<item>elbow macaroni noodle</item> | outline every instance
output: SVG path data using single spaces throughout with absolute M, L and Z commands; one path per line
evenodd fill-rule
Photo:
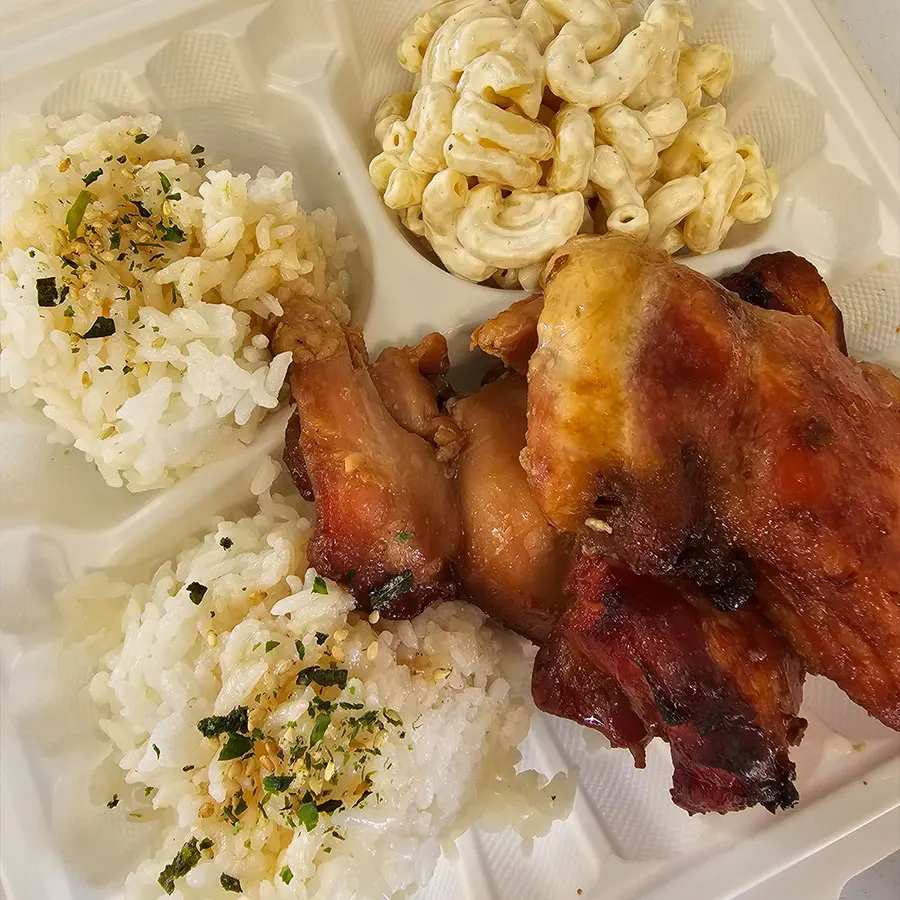
M 450 273 L 471 281 L 491 280 L 500 287 L 538 289 L 543 265 L 556 249 L 577 233 L 615 231 L 632 235 L 672 254 L 686 247 L 697 254 L 718 250 L 734 223 L 755 224 L 770 216 L 778 192 L 777 179 L 753 137 L 736 137 L 727 126 L 724 106 L 713 102 L 722 95 L 735 70 L 732 51 L 716 43 L 690 47 L 684 33 L 693 23 L 686 0 L 652 0 L 642 17 L 630 0 L 445 0 L 417 16 L 399 37 L 398 60 L 416 79 L 415 90 L 387 96 L 375 114 L 374 137 L 381 150 L 369 164 L 370 180 L 407 230 L 428 243 Z

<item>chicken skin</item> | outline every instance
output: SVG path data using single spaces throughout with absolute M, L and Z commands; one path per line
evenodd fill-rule
M 692 587 L 635 574 L 620 564 L 610 563 L 585 550 L 576 554 L 569 582 L 576 601 L 564 615 L 550 642 L 539 651 L 533 678 L 533 695 L 540 708 L 584 722 L 589 717 L 578 704 L 590 699 L 590 724 L 607 735 L 614 746 L 642 748 L 648 734 L 668 741 L 674 765 L 672 799 L 689 812 L 730 812 L 759 804 L 773 812 L 796 804 L 795 768 L 788 755 L 788 746 L 798 743 L 807 723 L 797 717 L 803 677 L 802 664 L 758 612 L 745 608 L 735 613 L 719 612 Z
M 486 353 L 502 360 L 506 367 L 522 375 L 527 374 L 530 358 L 537 346 L 537 325 L 543 305 L 543 295 L 537 294 L 514 303 L 496 316 L 486 321 L 473 332 L 471 340 L 471 349 L 479 348 Z
M 373 383 L 391 415 L 406 430 L 434 443 L 438 449 L 438 457 L 443 460 L 451 460 L 458 451 L 460 436 L 458 430 L 440 407 L 450 393 L 446 378 L 450 365 L 446 339 L 440 334 L 430 333 L 416 346 L 385 348 L 369 369 Z
M 460 579 L 468 595 L 486 612 L 538 643 L 546 638 L 565 605 L 563 586 L 569 562 L 571 541 L 551 528 L 532 495 L 518 457 L 525 444 L 527 396 L 525 379 L 511 374 L 452 404 L 452 418 L 464 436 L 464 445 L 458 459 L 458 480 L 463 533 L 462 547 L 457 564 Z
M 364 350 L 356 336 L 345 331 L 331 313 L 312 300 L 298 299 L 288 306 L 272 337 L 276 352 L 291 351 L 293 356 L 289 377 L 298 419 L 289 436 L 288 466 L 292 474 L 302 466 L 304 479 L 317 504 L 315 532 L 309 546 L 309 562 L 319 573 L 346 583 L 360 604 L 390 617 L 410 617 L 435 600 L 452 598 L 457 593 L 451 562 L 458 552 L 461 532 L 457 497 L 453 480 L 427 440 L 404 429 L 388 411 L 367 369 Z
M 845 356 L 847 351 L 841 311 L 834 302 L 826 285 L 813 264 L 788 250 L 757 257 L 741 271 L 720 280 L 721 284 L 752 305 L 810 317 L 821 326 Z
M 527 446 L 521 457 L 532 489 L 547 518 L 560 530 L 587 535 L 592 552 L 630 567 L 635 573 L 683 578 L 697 585 L 722 610 L 736 609 L 752 598 L 785 636 L 811 672 L 828 676 L 869 712 L 893 728 L 900 728 L 900 420 L 894 398 L 841 352 L 821 327 L 810 318 L 754 307 L 703 276 L 624 236 L 576 238 L 556 253 L 547 265 L 545 302 L 538 329 L 539 344 L 530 362 Z

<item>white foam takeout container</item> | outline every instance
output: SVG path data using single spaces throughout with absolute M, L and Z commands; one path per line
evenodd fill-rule
M 304 206 L 331 205 L 361 246 L 352 267 L 356 316 L 365 325 L 370 347 L 413 339 L 430 329 L 452 333 L 461 349 L 470 326 L 509 303 L 514 295 L 463 283 L 434 267 L 407 241 L 369 184 L 366 167 L 374 151 L 370 116 L 386 92 L 407 87 L 411 79 L 395 61 L 395 35 L 418 3 L 413 0 L 132 0 L 60 3 L 9 1 L 0 36 L 2 111 L 111 115 L 152 109 L 236 170 L 291 169 Z M 3 406 L 0 410 L 0 579 L 0 679 L 0 873 L 8 900 L 90 900 L 119 897 L 126 869 L 149 845 L 151 823 L 130 823 L 108 813 L 93 782 L 97 748 L 82 738 L 96 714 L 82 691 L 88 668 L 53 644 L 54 594 L 72 575 L 101 566 L 145 562 L 176 551 L 186 536 L 249 498 L 248 482 L 260 458 L 280 448 L 285 412 L 271 417 L 252 447 L 162 492 L 134 495 L 107 487 L 83 458 L 47 444 L 41 417 L 24 422 Z M 606 900 L 697 898 L 836 898 L 847 879 L 900 846 L 900 736 L 868 717 L 829 683 L 809 679 L 803 710 L 811 725 L 796 758 L 801 805 L 776 817 L 758 809 L 725 817 L 689 817 L 668 800 L 671 766 L 665 745 L 651 745 L 647 770 L 635 771 L 626 752 L 602 750 L 585 729 L 538 714 L 526 746 L 526 763 L 548 771 L 577 765 L 580 788 L 573 814 L 525 856 L 511 834 L 472 833 L 460 841 L 458 861 L 444 861 L 420 900 L 546 900 L 581 896 Z M 810 0 L 691 0 L 697 22 L 691 38 L 725 40 L 737 54 L 736 78 L 725 99 L 733 128 L 754 134 L 782 177 L 782 193 L 771 220 L 754 228 L 736 227 L 722 251 L 688 263 L 715 276 L 738 267 L 758 253 L 789 248 L 815 261 L 844 309 L 851 352 L 900 368 L 900 144 Z

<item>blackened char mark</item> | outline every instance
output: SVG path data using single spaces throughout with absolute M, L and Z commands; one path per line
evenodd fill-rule
M 710 486 L 710 467 L 705 456 L 695 444 L 687 444 L 680 449 L 681 465 L 694 509 L 691 525 L 672 573 L 699 586 L 718 609 L 729 612 L 737 610 L 753 596 L 757 585 L 757 575 L 752 562 L 743 549 L 735 545 L 728 539 L 719 521 L 710 513 L 711 505 L 708 501 Z

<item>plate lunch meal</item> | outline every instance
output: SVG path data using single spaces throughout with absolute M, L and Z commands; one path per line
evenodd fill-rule
M 9 900 L 211 900 L 235 895 L 254 900 L 506 900 L 836 896 L 849 877 L 897 848 L 900 732 L 900 199 L 896 136 L 811 3 L 779 0 L 328 0 L 83 3 L 51 22 L 21 13 L 0 41 L 4 56 L 0 159 L 0 431 L 4 453 L 0 580 L 0 882 Z

